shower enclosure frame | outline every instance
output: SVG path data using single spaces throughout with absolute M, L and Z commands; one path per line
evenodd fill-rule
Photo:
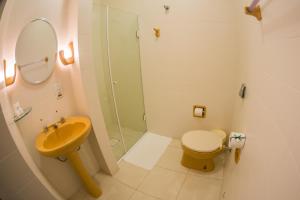
M 138 54 L 137 54 L 139 65 L 139 77 L 141 82 L 141 86 L 142 86 L 142 79 L 143 81 L 142 74 L 141 65 L 140 46 L 140 42 L 138 34 L 139 32 L 139 16 L 133 13 L 114 8 L 111 7 L 107 5 L 102 4 L 101 6 L 104 7 L 106 13 L 105 14 L 105 37 L 104 39 L 106 43 L 107 47 L 106 46 L 107 65 L 109 77 L 109 81 L 112 99 L 113 108 L 115 116 L 117 123 L 117 129 L 118 129 L 122 145 L 121 144 L 123 151 L 121 157 L 119 157 L 115 155 L 117 158 L 117 160 L 120 160 L 129 150 L 132 146 L 137 143 L 140 138 L 146 133 L 147 129 L 144 98 L 143 87 L 141 87 L 142 101 L 143 107 L 143 115 L 144 127 L 145 129 L 139 137 L 138 140 L 135 141 L 133 145 L 128 144 L 126 144 L 126 139 L 124 136 L 124 131 L 122 126 L 120 114 L 118 106 L 116 91 L 116 86 L 118 83 L 118 81 L 116 81 L 115 82 L 112 68 L 113 68 L 112 64 L 110 38 L 110 10 L 112 9 L 120 11 L 124 13 L 128 13 L 134 15 L 135 15 L 137 22 L 136 20 L 137 25 L 135 35 L 138 41 Z M 111 139 L 109 129 L 107 132 L 110 139 Z M 113 150 L 113 145 L 110 145 Z
M 128 151 L 127 150 L 124 140 L 124 136 L 121 127 L 120 119 L 117 105 L 116 101 L 115 88 L 115 84 L 117 84 L 118 83 L 113 81 L 112 72 L 111 62 L 110 49 L 109 31 L 109 6 L 106 5 L 106 33 L 107 51 L 108 60 L 109 76 L 111 89 L 113 98 L 113 102 L 116 116 L 118 125 L 118 128 L 121 136 L 122 144 L 124 152 Z

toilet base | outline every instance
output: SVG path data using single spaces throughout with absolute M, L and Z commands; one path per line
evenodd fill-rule
M 198 170 L 206 172 L 213 171 L 215 167 L 215 166 L 214 162 L 212 158 L 204 159 L 195 158 L 191 156 L 184 152 L 181 160 L 181 164 L 186 167 L 192 169 Z

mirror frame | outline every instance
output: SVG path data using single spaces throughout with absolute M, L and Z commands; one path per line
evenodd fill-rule
M 25 82 L 30 84 L 33 85 L 37 85 L 46 82 L 52 75 L 54 73 L 57 61 L 58 41 L 58 39 L 55 28 L 53 26 L 46 18 L 42 17 L 40 18 L 35 18 L 31 20 L 23 26 L 23 27 L 20 32 L 16 41 L 15 50 L 15 59 L 17 63 L 16 54 L 17 44 L 20 36 L 25 30 L 25 29 L 28 25 L 37 21 L 42 21 L 48 24 L 51 28 L 55 36 L 56 44 L 55 62 L 53 68 L 53 69 L 47 78 L 43 80 L 34 82 L 30 82 L 30 81 L 24 78 L 21 72 L 21 71 L 17 65 L 17 70 L 19 71 L 20 75 Z

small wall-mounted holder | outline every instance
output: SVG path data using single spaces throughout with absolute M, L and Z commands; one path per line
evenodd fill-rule
M 240 159 L 241 152 L 245 145 L 246 139 L 246 135 L 243 133 L 231 132 L 230 136 L 229 137 L 229 142 L 228 144 L 229 148 L 234 149 L 235 151 L 235 162 L 237 165 Z
M 16 64 L 15 64 L 12 66 L 8 67 L 6 61 L 7 60 L 3 60 L 4 71 L 4 75 L 5 85 L 7 86 L 11 85 L 15 82 L 16 74 Z
M 160 29 L 158 28 L 153 28 L 154 34 L 156 38 L 159 38 L 160 36 Z
M 75 64 L 73 63 L 75 62 L 74 55 L 74 49 L 73 42 L 70 42 L 68 45 L 68 47 L 66 49 L 59 51 L 59 55 L 61 62 L 65 65 Z
M 240 88 L 239 92 L 239 96 L 243 99 L 245 98 L 246 94 L 246 85 L 247 84 L 243 83 Z
M 170 7 L 171 6 L 167 5 L 162 6 L 164 7 L 166 13 L 168 13 L 170 9 Z
M 260 6 L 255 6 L 257 7 L 254 7 L 252 11 L 251 11 L 250 7 L 245 7 L 245 14 L 252 16 L 253 16 L 259 21 L 263 20 L 262 19 L 261 10 Z
M 29 114 L 32 110 L 32 107 L 29 107 L 25 108 L 23 112 L 19 115 L 15 115 L 14 118 L 14 122 L 18 122 L 19 121 Z
M 193 108 L 193 117 L 204 118 L 206 117 L 206 110 L 207 110 L 205 106 L 198 105 L 194 105 Z

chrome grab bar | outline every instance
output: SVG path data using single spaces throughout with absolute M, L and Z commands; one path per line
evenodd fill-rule
M 22 65 L 18 65 L 18 68 L 21 69 L 23 68 L 34 64 L 43 63 L 43 62 L 47 63 L 49 59 L 50 58 L 46 57 L 40 60 L 25 64 Z

